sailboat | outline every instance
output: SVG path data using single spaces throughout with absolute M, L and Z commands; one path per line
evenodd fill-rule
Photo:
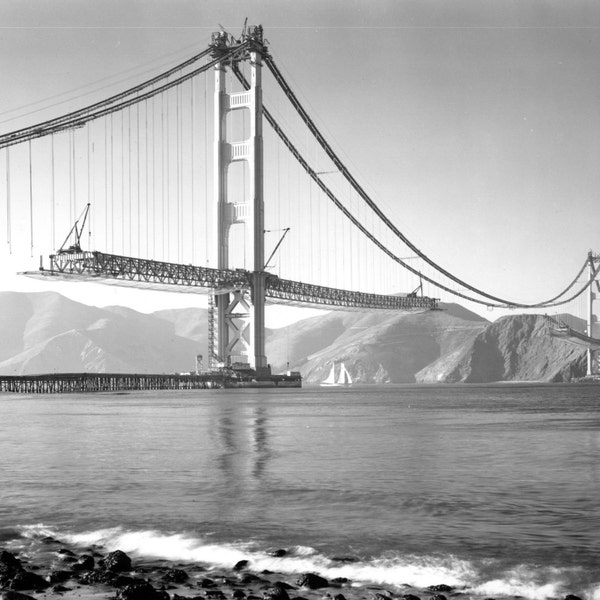
M 342 362 L 340 366 L 339 374 L 336 380 L 335 375 L 335 363 L 332 364 L 331 369 L 326 379 L 320 383 L 321 386 L 326 386 L 330 387 L 335 386 L 348 386 L 352 384 L 352 379 L 350 375 L 343 362 Z

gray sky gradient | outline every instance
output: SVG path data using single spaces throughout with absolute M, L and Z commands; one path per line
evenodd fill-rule
M 245 21 L 262 24 L 274 56 L 349 166 L 401 230 L 426 253 L 450 271 L 486 291 L 528 303 L 552 296 L 571 280 L 590 249 L 600 252 L 600 69 L 600 3 L 589 1 L 376 1 L 197 0 L 92 2 L 57 0 L 42 2 L 0 0 L 0 122 L 16 114 L 7 112 L 44 99 L 47 107 L 61 99 L 56 96 L 98 82 L 110 91 L 124 87 L 115 80 L 137 81 L 136 74 L 175 62 L 205 47 L 219 23 L 236 33 Z M 39 112 L 20 121 L 0 123 L 1 132 L 38 120 Z M 190 298 L 163 294 L 161 304 L 190 305 Z M 31 289 L 32 284 L 5 277 L 4 289 Z M 124 303 L 126 294 L 110 289 L 107 303 Z M 2 256 L 5 267 L 14 270 L 15 257 Z M 85 96 L 85 101 L 103 96 Z

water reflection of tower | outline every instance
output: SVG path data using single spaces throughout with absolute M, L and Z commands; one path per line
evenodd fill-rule
M 262 511 L 262 502 L 258 501 L 257 496 L 265 492 L 264 480 L 272 454 L 269 445 L 269 431 L 268 408 L 264 406 L 258 390 L 256 394 L 242 396 L 235 392 L 215 405 L 216 426 L 213 430 L 216 434 L 213 439 L 218 449 L 216 465 L 220 482 L 218 511 L 220 518 L 230 519 L 243 518 L 262 518 L 256 511 Z
M 263 479 L 268 462 L 271 456 L 268 441 L 268 426 L 266 410 L 264 406 L 256 406 L 254 410 L 254 424 L 253 428 L 254 438 L 254 458 L 253 477 L 259 481 Z

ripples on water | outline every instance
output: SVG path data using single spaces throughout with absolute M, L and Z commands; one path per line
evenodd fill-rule
M 276 571 L 317 569 L 328 574 L 391 584 L 457 583 L 483 594 L 518 594 L 530 597 L 554 596 L 563 592 L 597 593 L 600 507 L 600 388 L 593 386 L 502 385 L 498 386 L 357 386 L 348 389 L 248 390 L 35 397 L 0 396 L 0 526 L 0 539 L 9 539 L 17 528 L 41 524 L 80 543 L 99 542 L 143 554 L 168 554 L 170 558 L 235 562 L 251 553 L 256 566 L 275 560 L 262 552 L 269 547 L 296 547 L 296 554 L 279 560 Z M 350 565 L 331 563 L 327 557 L 348 553 L 361 561 Z

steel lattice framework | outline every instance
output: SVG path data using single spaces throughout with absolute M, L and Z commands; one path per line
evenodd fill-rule
M 155 289 L 168 289 L 176 285 L 180 292 L 223 294 L 236 290 L 251 290 L 252 273 L 243 269 L 229 270 L 178 264 L 103 253 L 98 251 L 64 252 L 50 256 L 50 269 L 40 267 L 39 271 L 26 273 L 26 275 L 38 278 L 54 277 L 75 281 L 92 281 L 132 287 L 141 287 Z M 435 309 L 439 306 L 437 299 L 412 295 L 402 296 L 373 294 L 327 287 L 278 278 L 273 275 L 267 275 L 265 296 L 275 303 L 282 302 L 347 310 L 356 309 L 383 309 L 407 312 L 417 312 Z

